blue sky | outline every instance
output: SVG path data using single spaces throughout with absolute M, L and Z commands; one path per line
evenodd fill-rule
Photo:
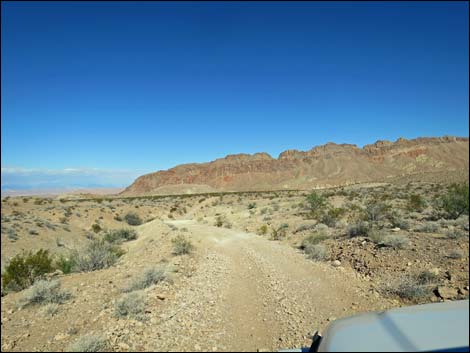
M 78 186 L 117 186 L 129 184 L 138 175 L 189 162 L 204 162 L 235 153 L 267 152 L 276 157 L 285 149 L 306 150 L 329 141 L 362 145 L 378 140 L 449 135 L 468 136 L 469 53 L 468 44 L 468 2 L 328 2 L 220 2 L 216 3 L 112 2 L 2 2 L 1 124 L 2 188 L 43 187 L 71 184 Z M 62 177 L 72 170 L 76 175 L 73 181 Z

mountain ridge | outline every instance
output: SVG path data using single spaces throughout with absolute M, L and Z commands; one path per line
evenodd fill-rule
M 126 196 L 172 193 L 186 193 L 220 191 L 241 191 L 283 189 L 305 189 L 343 185 L 360 182 L 371 182 L 394 177 L 433 172 L 468 170 L 469 137 L 443 136 L 441 137 L 421 137 L 413 139 L 400 138 L 393 142 L 386 140 L 378 140 L 374 143 L 365 145 L 361 148 L 354 144 L 329 142 L 323 145 L 315 146 L 306 151 L 291 149 L 281 152 L 276 159 L 265 152 L 231 154 L 209 162 L 181 164 L 167 170 L 158 171 L 140 176 L 120 194 Z

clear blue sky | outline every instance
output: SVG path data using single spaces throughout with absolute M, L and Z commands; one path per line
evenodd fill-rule
M 469 55 L 468 2 L 369 2 L 359 3 L 337 2 L 221 2 L 215 3 L 113 2 L 2 2 L 2 109 L 2 188 L 8 168 L 62 171 L 66 168 L 121 170 L 135 174 L 169 168 L 180 163 L 209 161 L 233 153 L 267 152 L 275 157 L 285 149 L 306 150 L 329 141 L 362 145 L 381 139 L 395 140 L 400 137 L 456 135 L 468 136 Z

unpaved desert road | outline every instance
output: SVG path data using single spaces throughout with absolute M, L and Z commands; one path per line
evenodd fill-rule
M 252 351 L 309 346 L 312 332 L 325 328 L 329 321 L 358 312 L 386 309 L 390 304 L 371 292 L 368 283 L 358 279 L 353 271 L 341 267 L 336 268 L 326 263 L 316 263 L 307 259 L 295 249 L 250 233 L 200 224 L 190 219 L 167 222 L 181 228 L 187 228 L 197 248 L 197 256 L 202 257 L 195 272 L 178 292 L 161 317 L 161 322 L 147 333 L 145 350 L 190 351 L 199 350 Z

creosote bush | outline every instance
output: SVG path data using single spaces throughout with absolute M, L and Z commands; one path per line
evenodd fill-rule
M 45 274 L 53 271 L 54 269 L 52 265 L 53 260 L 48 251 L 41 249 L 34 253 L 30 252 L 17 255 L 11 259 L 8 265 L 6 266 L 5 271 L 2 275 L 3 288 L 6 290 L 14 290 L 16 291 L 24 289 L 32 285 L 36 279 L 42 278 Z
M 74 264 L 72 260 L 68 258 L 63 255 L 60 255 L 56 260 L 54 266 L 61 271 L 62 271 L 63 274 L 67 274 L 71 273 L 73 268 Z
M 445 212 L 446 218 L 457 219 L 461 214 L 469 215 L 469 184 L 452 184 L 448 189 L 446 194 L 440 197 L 437 201 L 437 207 Z
M 314 191 L 313 191 L 306 197 L 307 206 L 310 212 L 310 216 L 314 218 L 321 216 L 321 215 L 324 210 L 323 210 L 327 205 L 327 198 L 322 195 Z

